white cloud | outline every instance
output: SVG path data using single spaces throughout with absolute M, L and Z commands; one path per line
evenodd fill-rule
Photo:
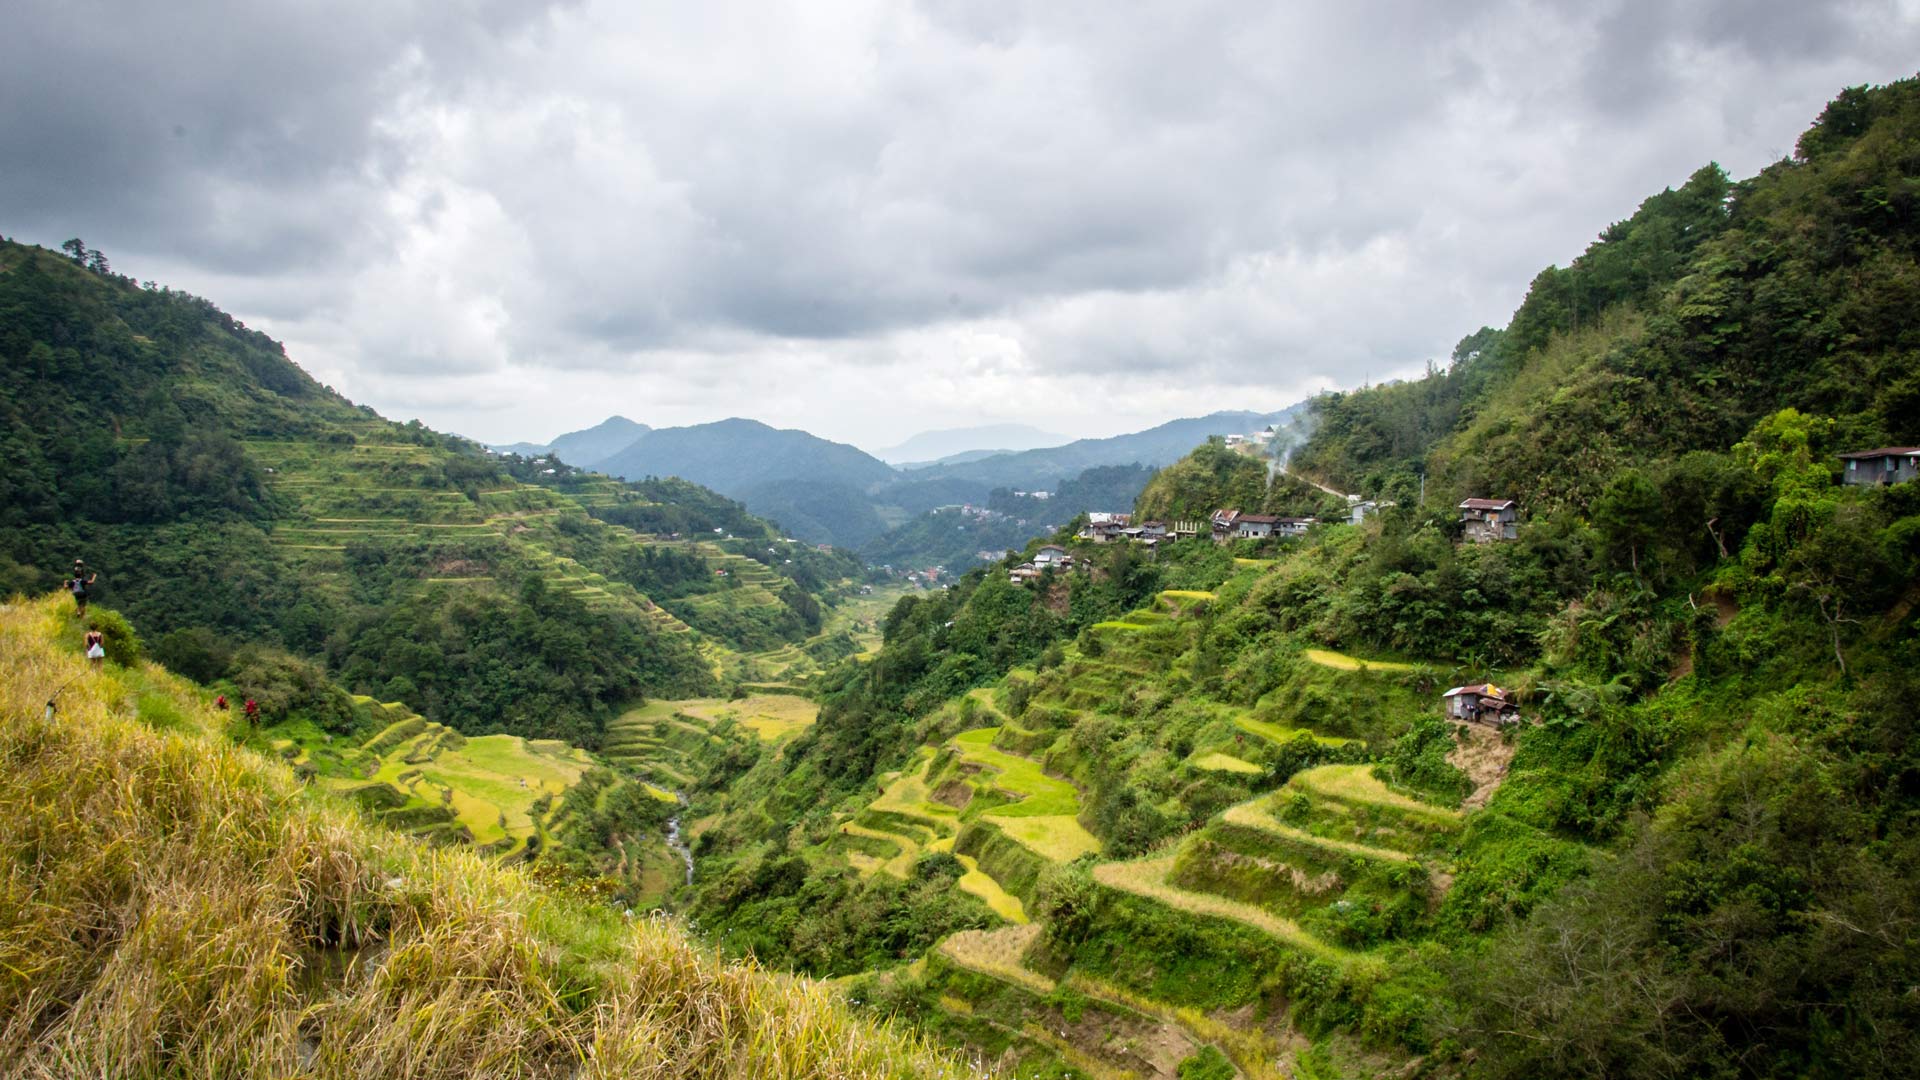
M 656 425 L 746 415 L 877 446 L 922 429 L 1006 418 L 1091 435 L 1224 407 L 1277 407 L 1317 389 L 1412 373 L 1479 325 L 1505 322 L 1531 277 L 1711 158 L 1742 175 L 1781 155 L 1839 86 L 1906 76 L 1920 38 L 1911 2 L 1498 4 L 1470 10 L 1414 2 L 1276 6 L 1235 0 L 1127 5 L 927 2 L 489 5 L 380 4 L 322 20 L 249 5 L 169 11 L 163 21 L 32 0 L 15 22 L 24 61 L 0 73 L 0 91 L 24 105 L 0 119 L 0 181 L 17 231 L 50 244 L 80 233 L 128 270 L 195 289 L 273 334 L 326 382 L 385 411 L 491 439 L 545 436 L 620 412 Z

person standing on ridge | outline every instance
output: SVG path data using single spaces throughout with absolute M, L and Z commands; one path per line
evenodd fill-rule
M 84 639 L 85 647 L 85 654 L 89 660 L 91 667 L 97 670 L 101 668 L 105 659 L 104 640 L 104 634 L 97 629 L 97 625 L 90 623 Z
M 97 574 L 88 571 L 81 559 L 75 559 L 72 576 L 66 583 L 74 598 L 76 605 L 76 617 L 85 617 L 90 587 L 97 579 Z
M 246 719 L 250 725 L 257 726 L 259 715 L 259 707 L 257 703 L 254 699 L 249 698 L 245 701 L 244 708 L 244 714 Z

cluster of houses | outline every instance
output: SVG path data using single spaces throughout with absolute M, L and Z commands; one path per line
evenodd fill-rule
M 1090 513 L 1077 538 L 1095 543 L 1127 541 L 1150 547 L 1177 540 L 1196 538 L 1204 531 L 1219 545 L 1242 539 L 1304 536 L 1319 520 L 1315 518 L 1248 513 L 1235 509 L 1214 510 L 1205 524 L 1191 521 L 1134 521 L 1126 513 Z M 1839 455 L 1843 463 L 1843 482 L 1850 485 L 1883 485 L 1920 479 L 1920 447 L 1888 447 Z M 1465 541 L 1489 544 L 1518 538 L 1518 502 L 1511 498 L 1473 498 L 1464 499 L 1457 507 Z M 1047 570 L 1072 566 L 1072 556 L 1056 545 L 1047 545 L 1034 558 L 1010 571 L 1015 585 L 1039 578 Z M 1480 712 L 1513 705 L 1486 704 L 1505 700 L 1492 687 L 1460 687 L 1448 693 L 1449 702 L 1458 697 L 1463 707 Z M 1349 521 L 1355 525 L 1395 503 L 1349 496 Z
M 1177 522 L 1145 521 L 1137 524 L 1133 523 L 1130 514 L 1095 512 L 1088 515 L 1088 522 L 1076 535 L 1081 539 L 1097 543 L 1121 541 L 1138 542 L 1150 547 L 1166 542 L 1181 539 L 1190 539 L 1199 535 L 1200 527 L 1197 522 Z
M 1268 425 L 1261 431 L 1243 434 L 1228 434 L 1223 437 L 1225 445 L 1231 447 L 1247 446 L 1257 448 L 1269 444 L 1276 438 L 1277 432 L 1273 425 Z
M 1311 526 L 1319 523 L 1316 518 L 1244 513 L 1236 509 L 1215 510 L 1210 518 L 1211 534 L 1214 542 L 1222 544 L 1238 539 L 1263 539 L 1273 537 L 1303 537 Z

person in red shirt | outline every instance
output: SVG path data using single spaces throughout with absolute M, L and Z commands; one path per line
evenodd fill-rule
M 259 708 L 257 702 L 250 698 L 245 701 L 244 710 L 245 716 L 249 723 L 257 723 L 259 716 Z

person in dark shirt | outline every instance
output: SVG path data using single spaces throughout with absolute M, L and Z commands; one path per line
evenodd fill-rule
M 66 587 L 72 592 L 76 605 L 76 617 L 85 617 L 90 588 L 97 580 L 97 573 L 88 571 L 82 560 L 76 559 L 74 563 L 73 574 L 66 582 Z

